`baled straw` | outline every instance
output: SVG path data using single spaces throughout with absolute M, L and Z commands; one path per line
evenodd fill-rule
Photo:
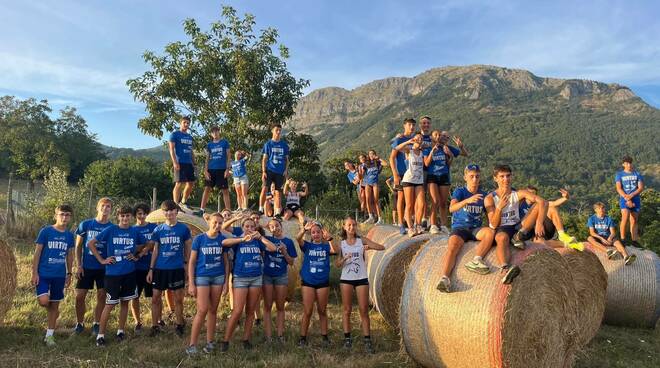
M 0 297 L 0 325 L 3 324 L 4 317 L 11 307 L 17 284 L 17 268 L 16 261 L 12 249 L 4 240 L 0 240 L 0 295 L 3 297 Z
M 207 222 L 201 217 L 187 214 L 179 210 L 177 217 L 177 221 L 183 223 L 190 229 L 192 237 L 194 237 L 199 234 L 208 231 L 209 228 Z M 165 222 L 165 217 L 164 212 L 160 209 L 158 209 L 153 211 L 147 216 L 146 221 L 150 223 L 155 223 L 159 224 Z

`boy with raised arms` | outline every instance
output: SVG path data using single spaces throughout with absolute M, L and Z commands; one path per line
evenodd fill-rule
M 117 212 L 118 224 L 107 227 L 93 239 L 91 239 L 88 245 L 96 260 L 106 268 L 104 283 L 106 287 L 107 297 L 101 318 L 99 332 L 96 338 L 96 345 L 101 347 L 106 345 L 105 334 L 109 318 L 116 304 L 120 304 L 119 325 L 116 335 L 117 341 L 122 341 L 125 337 L 125 327 L 128 314 L 129 302 L 137 298 L 137 285 L 135 272 L 137 259 L 138 247 L 146 242 L 145 238 L 135 227 L 131 226 L 133 210 L 130 206 L 121 206 Z M 97 244 L 104 244 L 105 251 L 103 256 L 97 249 Z
M 74 242 L 74 235 L 67 229 L 73 212 L 69 205 L 63 204 L 56 207 L 55 212 L 55 224 L 41 229 L 35 241 L 35 251 L 32 264 L 31 284 L 36 287 L 36 294 L 39 305 L 47 310 L 47 328 L 44 342 L 49 346 L 55 346 L 54 332 L 59 314 L 59 304 L 64 298 L 64 290 L 71 282 Z
M 191 122 L 190 117 L 185 116 L 180 119 L 180 129 L 171 133 L 168 142 L 169 153 L 173 166 L 173 179 L 175 183 L 173 190 L 173 199 L 175 203 L 179 204 L 185 209 L 189 210 L 186 203 L 193 189 L 196 178 L 194 170 L 193 145 L 193 137 L 188 132 Z
M 620 231 L 621 241 L 625 243 L 628 224 L 630 221 L 630 226 L 631 244 L 640 248 L 638 241 L 638 220 L 641 207 L 641 199 L 640 195 L 644 188 L 643 176 L 633 167 L 633 159 L 629 156 L 625 156 L 622 161 L 623 170 L 618 171 L 615 178 L 616 190 L 620 197 L 619 202 L 621 213 L 621 218 Z
M 200 211 L 203 213 L 210 195 L 216 186 L 222 192 L 224 208 L 231 209 L 229 190 L 228 187 L 228 177 L 230 176 L 231 160 L 231 153 L 230 146 L 227 140 L 220 138 L 220 128 L 214 125 L 211 130 L 212 141 L 206 144 L 206 154 L 204 175 L 205 177 L 205 186 L 200 205 Z
M 273 193 L 274 199 L 274 216 L 281 216 L 282 207 L 281 204 L 282 190 L 285 180 L 288 175 L 289 155 L 289 147 L 286 141 L 281 139 L 282 128 L 280 124 L 273 124 L 271 128 L 272 137 L 264 146 L 262 152 L 262 187 L 259 206 L 259 212 L 263 213 L 266 200 L 266 194 L 273 183 L 275 187 Z
M 112 210 L 112 201 L 105 197 L 98 200 L 96 208 L 97 214 L 95 218 L 82 221 L 75 232 L 76 236 L 76 249 L 75 253 L 77 266 L 76 273 L 77 282 L 75 287 L 76 291 L 75 309 L 77 322 L 73 332 L 80 334 L 84 331 L 84 318 L 86 310 L 86 306 L 85 301 L 88 291 L 96 286 L 97 292 L 97 298 L 92 328 L 92 334 L 97 335 L 99 331 L 99 322 L 105 305 L 106 293 L 104 283 L 105 273 L 105 269 L 104 265 L 100 264 L 91 251 L 88 246 L 89 242 L 93 239 L 106 228 L 112 225 L 109 218 Z M 105 256 L 105 249 L 103 243 L 97 246 L 100 255 Z
M 190 253 L 192 241 L 190 229 L 184 224 L 177 222 L 178 205 L 170 200 L 166 200 L 160 205 L 165 217 L 165 222 L 154 229 L 151 240 L 153 247 L 153 252 L 147 279 L 153 286 L 152 309 L 152 328 L 151 335 L 155 337 L 160 331 L 160 327 L 157 322 L 161 320 L 162 314 L 162 293 L 167 290 L 172 290 L 174 294 L 174 307 L 176 319 L 176 333 L 181 337 L 184 333 L 183 300 L 184 296 L 185 270 Z

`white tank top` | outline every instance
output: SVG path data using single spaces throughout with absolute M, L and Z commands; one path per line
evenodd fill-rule
M 516 191 L 512 190 L 509 197 L 509 202 L 506 207 L 502 208 L 501 215 L 500 226 L 515 225 L 520 224 L 519 203 L 519 199 Z M 493 197 L 495 206 L 497 206 L 500 201 L 496 191 L 493 191 Z
M 415 184 L 423 184 L 424 180 L 423 173 L 423 169 L 424 165 L 423 160 L 423 155 L 421 151 L 416 155 L 412 149 L 411 150 L 408 155 L 407 162 L 407 169 L 402 178 L 402 182 L 405 182 Z
M 364 254 L 364 248 L 362 240 L 356 237 L 354 245 L 350 245 L 344 240 L 341 241 L 341 245 L 342 257 L 350 254 L 351 258 L 345 262 L 342 269 L 341 280 L 360 280 L 368 278 L 366 264 Z
M 298 192 L 289 191 L 286 195 L 286 204 L 293 204 L 300 205 L 300 197 L 298 193 Z

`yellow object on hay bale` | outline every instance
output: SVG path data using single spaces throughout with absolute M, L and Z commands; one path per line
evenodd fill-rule
M 457 258 L 456 267 L 452 277 L 452 293 L 441 293 L 435 288 L 441 277 L 439 270 L 442 256 L 446 251 L 446 238 L 427 243 L 415 257 L 405 279 L 401 301 L 400 328 L 406 350 L 413 359 L 424 367 L 546 367 L 551 368 L 569 365 L 575 346 L 577 299 L 568 265 L 558 253 L 543 245 L 528 243 L 525 251 L 512 251 L 512 263 L 521 267 L 521 273 L 510 286 L 501 283 L 501 273 L 494 267 L 490 275 L 480 275 L 466 270 L 464 264 L 473 258 L 476 242 L 466 242 Z M 491 265 L 495 264 L 495 248 L 486 256 L 486 262 Z
M 4 240 L 0 240 L 0 319 L 0 325 L 2 325 L 5 315 L 11 307 L 17 284 L 17 267 L 15 258 L 12 250 L 8 244 Z
M 190 230 L 193 237 L 201 233 L 208 231 L 209 228 L 207 222 L 201 217 L 193 215 L 187 214 L 179 210 L 177 217 L 177 221 L 182 223 L 186 225 Z M 152 223 L 157 223 L 157 224 L 165 222 L 165 217 L 164 212 L 160 209 L 153 211 L 147 216 L 146 221 Z
M 626 267 L 621 259 L 609 260 L 605 254 L 585 243 L 586 247 L 595 253 L 603 266 L 608 277 L 605 312 L 603 322 L 610 325 L 655 328 L 660 316 L 660 258 L 653 251 L 630 247 L 626 247 L 627 253 L 637 255 L 636 262 Z
M 570 270 L 572 275 L 578 300 L 577 320 L 578 326 L 576 333 L 576 341 L 579 346 L 586 346 L 596 335 L 602 322 L 605 309 L 607 286 L 607 275 L 597 256 L 589 250 L 582 252 L 566 248 L 560 248 L 556 249 L 568 264 Z

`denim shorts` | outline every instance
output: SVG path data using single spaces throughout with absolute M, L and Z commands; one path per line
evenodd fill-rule
M 288 274 L 284 273 L 286 274 L 284 274 L 280 276 L 269 276 L 264 274 L 263 277 L 263 285 L 270 285 L 279 286 L 283 285 L 287 286 L 288 284 Z
M 260 276 L 250 277 L 233 277 L 233 288 L 249 288 L 262 287 L 263 283 L 263 277 L 261 274 Z
M 214 276 L 196 276 L 195 279 L 195 286 L 199 287 L 212 286 L 219 286 L 224 284 L 225 282 L 225 275 L 223 274 L 224 275 Z
M 245 176 L 235 177 L 233 177 L 233 181 L 234 185 L 240 185 L 242 184 L 247 185 L 249 184 L 249 180 L 247 175 L 243 175 Z

